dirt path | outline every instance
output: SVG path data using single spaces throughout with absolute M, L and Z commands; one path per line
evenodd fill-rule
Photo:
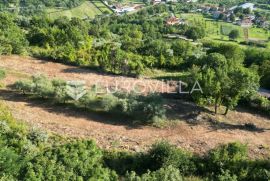
M 163 129 L 145 126 L 141 127 L 119 124 L 124 121 L 117 118 L 111 118 L 107 116 L 99 115 L 92 113 L 88 113 L 61 106 L 53 106 L 46 102 L 30 100 L 23 96 L 5 90 L 1 90 L 0 95 L 4 101 L 10 108 L 17 119 L 24 121 L 34 127 L 38 127 L 63 135 L 75 137 L 85 137 L 95 139 L 98 144 L 105 148 L 118 148 L 136 151 L 147 149 L 149 145 L 158 140 L 165 139 L 178 146 L 189 150 L 196 153 L 203 153 L 219 144 L 237 141 L 248 144 L 251 148 L 251 152 L 253 156 L 265 156 L 269 153 L 270 139 L 270 120 L 266 118 L 255 115 L 245 112 L 230 112 L 228 117 L 218 116 L 216 118 L 224 123 L 220 126 L 213 126 L 212 124 L 202 121 L 197 124 L 189 124 L 184 121 L 180 121 L 176 125 Z M 91 72 L 83 69 L 51 62 L 46 62 L 29 58 L 25 58 L 14 56 L 8 57 L 0 57 L 0 67 L 5 67 L 11 72 L 4 81 L 7 84 L 12 83 L 19 77 L 23 77 L 37 73 L 44 73 L 52 77 L 58 77 L 67 80 L 75 80 L 73 79 L 85 80 L 88 84 L 92 84 L 96 80 L 107 80 L 111 82 L 115 80 L 128 80 L 134 82 L 138 81 L 138 79 L 104 75 Z M 255 131 L 249 131 L 240 125 L 251 122 L 264 129 Z M 196 117 L 209 116 L 206 112 Z M 152 83 L 157 82 L 150 80 L 142 80 Z

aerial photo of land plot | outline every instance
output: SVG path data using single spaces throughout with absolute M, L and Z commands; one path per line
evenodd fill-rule
M 188 181 L 270 181 L 270 0 L 264 0 L 72 0 L 5 0 L 0 3 L 0 181 L 26 180 L 41 181 Z

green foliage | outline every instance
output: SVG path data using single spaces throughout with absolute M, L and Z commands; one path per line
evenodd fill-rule
M 45 151 L 39 155 L 35 157 L 29 162 L 25 168 L 23 175 L 24 178 L 32 180 L 32 179 L 49 180 L 87 180 L 117 180 L 117 177 L 115 173 L 103 167 L 101 163 L 102 154 L 92 141 L 76 141 L 78 142 L 73 142 Z
M 270 89 L 270 60 L 264 60 L 260 66 L 259 65 L 259 69 L 258 72 L 261 77 L 260 84 L 261 82 L 261 86 L 266 88 Z
M 182 181 L 183 179 L 183 178 L 180 173 L 178 169 L 171 166 L 166 167 L 168 168 L 162 168 L 154 172 L 150 172 L 146 173 L 141 176 L 137 176 L 135 172 L 127 173 L 126 176 L 125 181 L 165 181 L 163 180 L 170 181 Z
M 247 146 L 239 143 L 232 143 L 224 145 L 212 150 L 204 157 L 193 155 L 165 142 L 155 143 L 148 152 L 130 153 L 132 152 L 118 152 L 110 150 L 103 151 L 96 147 L 94 141 L 80 140 L 69 141 L 51 136 L 44 132 L 35 129 L 30 131 L 25 127 L 19 124 L 12 116 L 5 106 L 0 103 L 0 144 L 1 148 L 0 153 L 0 179 L 3 180 L 119 180 L 140 181 L 189 180 L 195 175 L 207 180 L 221 180 L 219 181 L 235 180 L 246 181 L 269 180 L 270 163 L 269 159 L 261 160 L 252 160 L 247 157 Z
M 150 158 L 150 164 L 151 162 L 150 169 L 153 170 L 157 170 L 161 168 L 166 168 L 170 166 L 170 165 L 174 167 L 179 169 L 181 173 L 185 175 L 194 173 L 196 169 L 194 161 L 191 154 L 182 150 L 178 149 L 174 146 L 169 144 L 166 142 L 162 141 L 157 143 L 153 145 L 148 154 Z
M 21 91 L 22 93 L 23 91 L 23 94 L 29 93 L 33 91 L 34 85 L 32 81 L 27 79 L 23 80 L 16 81 L 13 87 L 17 90 Z
M 150 159 L 148 155 L 143 153 L 136 153 L 134 154 L 129 152 L 121 151 L 105 151 L 103 155 L 104 162 L 106 166 L 113 170 L 114 170 L 120 175 L 125 175 L 127 171 L 128 172 L 134 171 L 141 174 L 146 172 L 149 167 L 150 163 L 151 165 Z
M 230 174 L 229 170 L 225 170 L 227 171 L 223 171 L 222 174 L 218 175 L 217 180 L 220 181 L 237 181 L 237 176 L 233 175 Z
M 228 170 L 226 169 L 233 171 L 234 173 L 241 172 L 235 167 L 235 163 L 247 160 L 247 146 L 239 143 L 230 143 L 232 144 L 223 145 L 216 149 L 210 152 L 207 159 L 209 160 L 208 162 L 209 164 L 207 168 L 207 169 L 218 172 L 222 172 L 222 170 Z
M 8 148 L 1 144 L 0 157 L 0 178 L 4 176 L 10 176 L 18 174 L 20 169 L 22 166 L 22 160 L 20 160 L 20 156 L 16 153 L 10 148 Z
M 238 38 L 239 38 L 240 35 L 239 30 L 232 30 L 229 34 L 229 38 L 234 40 Z
M 54 97 L 56 101 L 60 103 L 65 103 L 68 99 L 69 101 L 69 97 L 67 91 L 67 85 L 66 81 L 64 81 L 60 79 L 54 79 L 53 81 L 52 79 L 52 84 L 54 88 Z
M 224 55 L 228 62 L 228 65 L 233 67 L 236 66 L 242 65 L 242 62 L 243 64 L 245 58 L 245 54 L 243 50 L 240 46 L 232 44 L 226 44 L 223 43 L 219 44 L 213 46 L 215 47 L 211 47 L 208 51 L 208 53 L 219 53 L 223 55 Z
M 226 57 L 221 54 L 217 53 L 210 53 L 199 62 L 197 63 L 199 67 L 194 66 L 191 72 L 194 81 L 198 80 L 203 90 L 203 94 L 198 94 L 196 93 L 193 95 L 198 102 L 207 102 L 211 105 L 215 105 L 215 113 L 217 113 L 218 106 L 222 104 L 226 106 L 226 110 L 224 114 L 226 115 L 229 109 L 233 109 L 237 105 L 240 98 L 245 97 L 257 91 L 259 87 L 259 77 L 256 72 L 243 67 L 240 60 L 238 59 L 242 56 L 238 54 L 236 50 L 232 50 L 232 54 L 229 54 L 230 51 L 223 49 L 219 49 L 226 55 Z
M 21 29 L 15 24 L 13 16 L 12 16 L 9 14 L 4 13 L 0 13 L 0 25 L 1 23 L 0 30 L 0 54 L 8 55 L 12 53 L 17 54 L 22 54 L 26 52 L 26 48 L 28 45 L 28 43 L 26 39 L 22 29 Z
M 41 143 L 45 143 L 48 139 L 48 134 L 46 132 L 33 128 L 35 129 L 32 129 L 29 133 L 27 137 L 32 143 L 37 145 Z
M 157 94 L 150 94 L 145 96 L 133 93 L 128 94 L 120 92 L 112 93 L 106 93 L 99 96 L 94 88 L 87 91 L 78 101 L 72 100 L 68 92 L 67 83 L 64 81 L 59 79 L 49 80 L 46 76 L 42 75 L 36 75 L 32 76 L 32 80 L 19 80 L 14 83 L 13 88 L 20 91 L 24 94 L 32 94 L 38 96 L 36 97 L 51 99 L 59 103 L 65 103 L 68 101 L 78 107 L 82 106 L 86 109 L 94 111 L 101 111 L 110 113 L 114 114 L 125 115 L 130 117 L 134 119 L 138 119 L 143 121 L 143 123 L 150 123 L 156 120 L 161 120 L 166 119 L 165 111 L 163 100 L 161 96 Z
M 185 32 L 185 36 L 186 36 L 191 39 L 195 41 L 199 39 L 202 39 L 205 35 L 205 31 L 203 27 L 199 27 L 195 26 L 193 27 L 192 27 Z
M 52 139 L 44 132 L 34 129 L 29 131 L 19 125 L 17 121 L 15 121 L 7 109 L 0 103 L 0 143 L 1 147 L 0 156 L 0 178 L 3 179 L 8 178 L 8 180 L 55 180 L 117 180 L 117 175 L 112 171 L 103 167 L 102 162 L 102 154 L 101 150 L 97 148 L 93 141 L 80 141 L 80 140 L 62 144 L 60 142 L 53 145 L 51 141 L 55 141 L 58 139 Z M 32 151 L 28 149 L 32 143 Z M 43 150 L 44 144 L 46 144 L 46 149 Z M 48 138 L 51 140 L 47 142 Z
M 267 115 L 270 115 L 270 102 L 266 97 L 262 96 L 257 93 L 255 93 L 241 100 L 241 104 L 244 106 L 250 107 L 251 108 L 255 110 L 263 113 Z
M 70 8 L 75 7 L 79 5 L 86 0 L 62 0 L 64 1 L 58 0 L 38 0 L 24 1 L 10 0 L 12 1 L 7 0 L 9 1 L 1 1 L 0 4 L 0 8 L 3 8 L 2 12 L 3 11 L 9 11 L 14 13 L 18 13 L 20 15 L 24 16 L 28 16 L 38 14 L 42 14 L 44 11 L 46 7 L 53 7 Z M 25 7 L 23 8 L 18 8 L 20 7 Z M 12 8 L 13 6 L 14 8 L 14 9 Z
M 52 96 L 54 91 L 54 88 L 52 83 L 46 76 L 42 75 L 36 75 L 32 77 L 33 85 L 34 85 L 33 88 L 33 92 L 35 92 L 39 97 L 46 98 Z
M 4 79 L 6 76 L 6 71 L 4 69 L 0 69 L 0 80 Z

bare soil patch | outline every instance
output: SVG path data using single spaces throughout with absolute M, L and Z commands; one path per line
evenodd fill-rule
M 250 148 L 251 157 L 269 156 L 270 140 L 270 119 L 258 115 L 249 113 L 244 110 L 239 112 L 235 111 L 230 111 L 227 117 L 221 115 L 215 116 L 203 111 L 198 111 L 196 106 L 190 103 L 179 100 L 175 100 L 167 103 L 174 115 L 173 119 L 178 120 L 176 124 L 163 129 L 146 126 L 140 126 L 125 124 L 126 119 L 113 117 L 106 115 L 100 115 L 95 113 L 78 110 L 73 109 L 67 106 L 59 105 L 59 106 L 40 100 L 31 100 L 26 97 L 5 89 L 0 90 L 0 96 L 9 107 L 16 118 L 28 124 L 33 127 L 39 127 L 58 134 L 69 137 L 90 138 L 96 140 L 97 144 L 103 148 L 112 149 L 112 148 L 139 151 L 147 149 L 150 145 L 159 140 L 165 139 L 178 146 L 193 152 L 201 154 L 220 144 L 237 141 L 248 144 Z M 12 83 L 19 78 L 23 78 L 38 73 L 44 73 L 51 77 L 55 77 L 62 78 L 66 80 L 85 80 L 89 85 L 93 84 L 96 80 L 106 80 L 110 82 L 117 80 L 127 80 L 132 82 L 141 81 L 149 81 L 150 84 L 156 84 L 161 85 L 161 82 L 154 80 L 137 79 L 118 76 L 112 76 L 98 73 L 88 70 L 52 62 L 48 62 L 27 57 L 9 56 L 0 57 L 0 67 L 6 68 L 10 72 L 4 82 L 7 85 Z M 243 125 L 247 123 L 252 123 L 261 129 L 255 130 L 249 130 Z

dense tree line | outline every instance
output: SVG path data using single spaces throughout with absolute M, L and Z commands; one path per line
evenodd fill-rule
M 15 44 L 20 45 L 32 55 L 44 58 L 49 58 L 67 63 L 97 67 L 106 71 L 117 73 L 136 75 L 140 74 L 144 69 L 153 67 L 162 68 L 178 69 L 193 56 L 192 51 L 198 48 L 189 42 L 182 40 L 164 41 L 163 36 L 169 33 L 177 33 L 185 35 L 195 40 L 204 37 L 203 28 L 185 25 L 181 26 L 169 27 L 165 25 L 164 19 L 158 17 L 150 18 L 151 16 L 161 12 L 167 11 L 166 6 L 159 6 L 155 7 L 151 7 L 136 14 L 132 15 L 126 15 L 119 17 L 107 17 L 100 19 L 96 19 L 90 23 L 76 18 L 69 20 L 66 18 L 60 18 L 53 21 L 45 17 L 33 17 L 32 19 L 16 18 L 2 13 L 2 21 L 12 24 L 17 31 L 21 31 L 19 36 L 15 36 L 21 40 Z M 22 53 L 17 51 L 5 51 L 1 54 Z M 10 33 L 16 35 L 16 32 L 13 31 Z M 28 42 L 31 47 L 26 47 Z M 3 43 L 2 46 L 10 46 Z M 11 38 L 7 37 L 10 42 Z

